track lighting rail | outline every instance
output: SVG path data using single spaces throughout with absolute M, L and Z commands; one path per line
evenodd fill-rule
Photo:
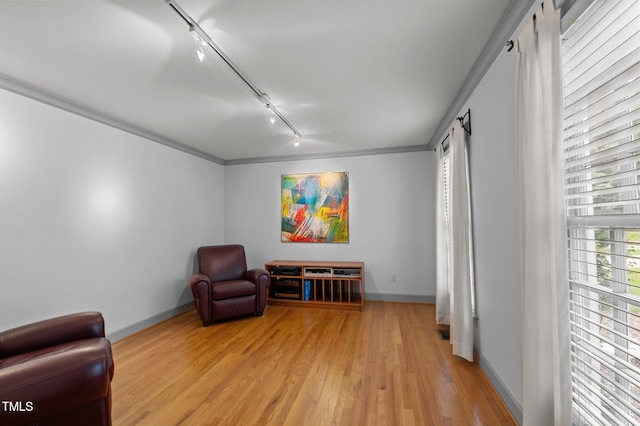
M 211 38 L 185 10 L 174 0 L 165 0 L 166 4 L 170 6 L 172 9 L 188 26 L 189 31 L 193 32 L 199 39 L 213 49 L 216 53 L 251 90 L 258 99 L 264 106 L 269 108 L 285 125 L 291 129 L 297 141 L 301 134 L 291 123 L 271 102 L 263 91 L 259 89 L 257 85 L 251 81 L 229 57 Z

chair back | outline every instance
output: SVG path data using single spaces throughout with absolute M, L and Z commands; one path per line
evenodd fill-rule
M 199 273 L 208 276 L 212 282 L 244 279 L 247 269 L 245 251 L 243 245 L 225 245 L 200 247 L 197 251 Z

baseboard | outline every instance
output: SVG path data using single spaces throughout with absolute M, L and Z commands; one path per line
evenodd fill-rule
M 126 327 L 108 334 L 107 337 L 111 342 L 115 342 L 170 318 L 180 314 L 194 307 L 191 300 L 190 302 L 178 306 Z M 435 296 L 413 295 L 383 294 L 366 294 L 366 300 L 388 302 L 402 302 L 425 303 L 435 303 Z
M 523 421 L 522 407 L 514 398 L 495 371 L 483 355 L 478 350 L 478 359 L 481 367 L 489 379 L 504 401 L 514 417 L 521 426 Z
M 435 303 L 435 296 L 416 295 L 396 294 L 384 294 L 376 293 L 374 294 L 366 293 L 364 298 L 368 301 L 395 302 L 402 302 L 425 303 Z
M 191 301 L 182 305 L 179 305 L 172 309 L 162 312 L 151 317 L 111 333 L 108 333 L 106 337 L 113 343 L 119 340 L 150 327 L 158 323 L 173 317 L 193 308 L 193 302 Z

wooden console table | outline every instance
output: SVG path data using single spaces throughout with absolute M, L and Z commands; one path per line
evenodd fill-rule
M 267 301 L 269 305 L 321 308 L 363 311 L 365 296 L 365 277 L 364 262 L 298 261 L 275 260 L 265 264 L 265 269 L 271 273 L 271 282 Z

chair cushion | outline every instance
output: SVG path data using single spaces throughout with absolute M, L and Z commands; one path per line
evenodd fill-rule
M 212 296 L 213 300 L 221 300 L 244 296 L 255 295 L 258 287 L 252 282 L 244 280 L 234 280 L 232 281 L 228 281 L 212 282 Z

